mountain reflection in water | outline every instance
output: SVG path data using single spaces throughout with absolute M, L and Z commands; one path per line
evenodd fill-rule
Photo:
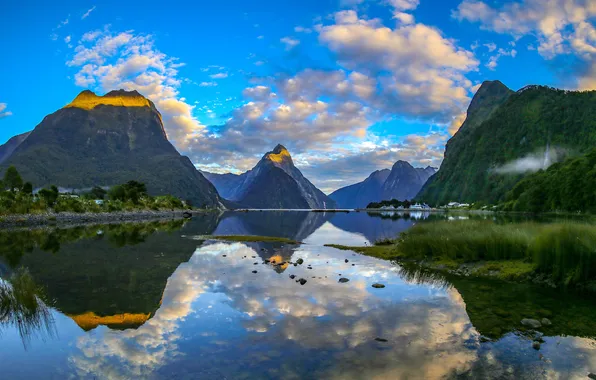
M 69 234 L 52 232 L 57 236 L 68 236 L 53 255 L 42 249 L 41 244 L 31 244 L 5 266 L 6 275 L 20 267 L 27 267 L 32 277 L 54 301 L 51 312 L 60 339 L 32 340 L 28 351 L 16 348 L 17 341 L 6 334 L 0 336 L 0 355 L 13 360 L 0 362 L 0 371 L 10 378 L 48 378 L 70 375 L 83 378 L 275 378 L 378 379 L 463 377 L 468 378 L 582 378 L 596 370 L 596 348 L 593 325 L 596 309 L 593 300 L 520 285 L 447 278 L 434 273 L 399 267 L 393 263 L 323 246 L 327 243 L 370 242 L 395 235 L 422 220 L 409 217 L 384 218 L 364 213 L 254 212 L 203 215 L 187 222 L 91 227 L 81 228 L 78 241 Z M 540 352 L 532 349 L 532 341 L 515 330 L 515 319 L 534 310 L 548 314 L 553 323 L 552 335 L 547 332 Z M 220 234 L 281 236 L 305 242 L 301 245 L 199 241 L 194 236 Z M 293 262 L 302 257 L 304 265 L 281 267 L 263 261 L 274 257 Z M 387 285 L 382 289 L 372 288 L 373 282 Z M 345 284 L 337 282 L 342 276 L 351 280 Z M 295 281 L 302 277 L 308 281 L 304 286 Z M 1 325 L 7 332 L 14 327 Z

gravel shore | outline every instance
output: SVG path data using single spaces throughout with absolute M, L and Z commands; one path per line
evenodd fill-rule
M 141 211 L 123 212 L 101 213 L 50 213 L 0 216 L 0 228 L 27 227 L 31 227 L 47 225 L 64 225 L 94 223 L 105 223 L 129 221 L 141 221 L 157 219 L 177 219 L 184 218 L 184 213 L 190 213 L 194 215 L 200 212 L 187 210 L 176 210 L 174 211 Z

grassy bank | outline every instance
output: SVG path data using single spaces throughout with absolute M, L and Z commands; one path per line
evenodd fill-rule
M 539 276 L 544 282 L 557 285 L 586 287 L 596 291 L 596 226 L 572 222 L 547 224 L 534 223 L 530 222 L 524 223 L 498 224 L 491 221 L 440 221 L 436 222 L 418 224 L 391 242 L 368 249 L 353 249 L 359 252 L 384 259 L 413 260 L 434 268 L 451 271 L 457 274 L 497 277 L 509 280 L 535 280 Z
M 202 236 L 199 238 L 207 240 L 217 240 L 239 242 L 276 242 L 288 244 L 300 244 L 300 242 L 290 239 L 282 237 L 266 236 L 240 235 L 209 235 L 205 236 Z

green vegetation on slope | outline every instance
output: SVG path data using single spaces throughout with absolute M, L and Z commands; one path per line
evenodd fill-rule
M 427 183 L 416 198 L 435 206 L 454 201 L 471 203 L 480 201 L 491 204 L 495 204 L 505 199 L 505 194 L 515 186 L 525 174 L 500 174 L 492 170 L 513 160 L 544 151 L 547 146 L 583 152 L 596 145 L 596 91 L 572 92 L 543 87 L 534 86 L 506 96 L 503 103 L 495 102 L 487 103 L 476 96 L 495 94 L 493 98 L 499 99 L 498 92 L 493 89 L 480 89 L 468 109 L 468 117 L 460 129 L 447 144 L 444 160 L 439 171 Z M 490 109 L 494 107 L 491 112 L 485 113 L 480 119 L 474 112 L 478 107 Z
M 592 213 L 596 212 L 596 148 L 592 148 L 587 154 L 578 157 L 570 158 L 563 162 L 554 164 L 546 170 L 537 172 L 523 179 L 507 194 L 506 202 L 501 209 L 508 211 L 551 212 L 551 211 L 588 212 Z

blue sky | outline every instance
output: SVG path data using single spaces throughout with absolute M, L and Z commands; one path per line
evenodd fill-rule
M 4 53 L 0 68 L 0 141 L 34 128 L 46 115 L 60 109 L 86 87 L 100 94 L 115 88 L 136 89 L 154 101 L 162 113 L 169 139 L 200 168 L 220 172 L 249 170 L 266 151 L 281 143 L 288 147 L 300 169 L 325 192 L 363 179 L 373 170 L 389 167 L 400 158 L 419 166 L 440 165 L 446 140 L 458 129 L 471 96 L 483 80 L 498 79 L 515 90 L 531 83 L 573 89 L 596 89 L 596 30 L 594 26 L 596 7 L 590 0 L 524 0 L 520 1 L 434 0 L 322 0 L 316 1 L 260 1 L 180 2 L 66 1 L 50 5 L 45 2 L 11 2 L 2 6 L 0 17 L 0 43 Z

